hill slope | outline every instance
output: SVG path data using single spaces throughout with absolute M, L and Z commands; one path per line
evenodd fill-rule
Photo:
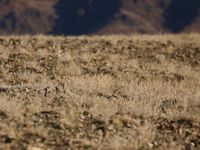
M 120 149 L 200 149 L 200 90 L 200 40 L 200 35 L 170 35 L 166 36 L 129 36 L 79 37 L 48 37 L 44 36 L 24 37 L 0 37 L 0 149 L 7 149 Z
M 200 0 L 195 0 L 191 1 L 185 0 L 143 0 L 87 0 L 83 1 L 77 0 L 29 0 L 30 1 L 22 0 L 0 0 L 0 33 L 6 34 L 13 33 L 48 33 L 55 34 L 76 35 L 94 33 L 104 34 L 113 33 L 149 33 L 172 32 L 199 32 L 200 18 L 199 7 L 200 9 Z

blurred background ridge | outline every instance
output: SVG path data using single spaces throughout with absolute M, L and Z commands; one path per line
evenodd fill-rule
M 187 32 L 200 32 L 200 0 L 123 0 L 27 0 L 0 0 L 0 34 L 38 34 L 69 35 L 96 34 L 120 34 L 143 33 L 152 34 L 170 32 L 174 33 Z

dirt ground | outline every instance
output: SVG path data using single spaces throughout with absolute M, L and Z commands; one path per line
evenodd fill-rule
M 196 34 L 187 35 L 183 35 L 125 36 L 88 36 L 72 37 L 30 36 L 19 36 L 0 37 L 0 149 L 39 150 L 48 150 L 55 149 L 59 150 L 72 149 L 100 149 L 104 150 L 138 149 L 142 150 L 149 149 L 196 149 L 200 149 L 200 54 L 200 35 Z

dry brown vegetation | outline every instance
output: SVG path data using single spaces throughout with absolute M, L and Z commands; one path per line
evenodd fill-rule
M 0 149 L 28 149 L 32 150 L 49 149 L 168 149 L 200 149 L 200 68 L 200 34 L 187 35 L 181 35 L 129 36 L 111 36 L 73 37 L 21 36 L 0 37 Z

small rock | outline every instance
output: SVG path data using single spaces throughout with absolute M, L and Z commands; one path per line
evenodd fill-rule
M 148 143 L 149 148 L 153 148 L 154 144 L 153 146 L 153 143 Z
M 44 150 L 42 148 L 36 147 L 28 147 L 28 150 Z
M 109 131 L 113 131 L 114 130 L 114 126 L 112 124 L 108 126 L 108 129 Z

